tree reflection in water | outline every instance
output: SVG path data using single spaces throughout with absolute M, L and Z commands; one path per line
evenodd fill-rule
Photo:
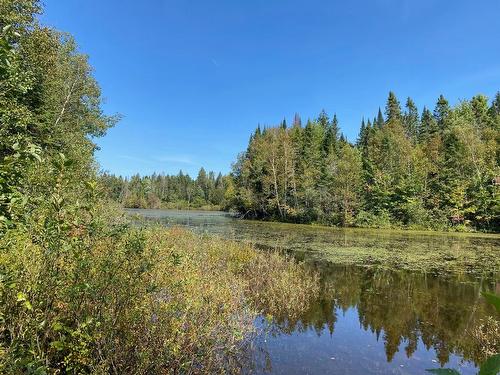
M 299 334 L 313 329 L 318 336 L 326 334 L 333 335 L 339 313 L 355 308 L 358 314 L 360 327 L 375 334 L 378 341 L 383 340 L 386 360 L 390 363 L 400 349 L 402 343 L 407 358 L 411 358 L 417 350 L 420 342 L 427 350 L 434 349 L 439 364 L 446 365 L 452 353 L 477 364 L 484 360 L 478 353 L 478 344 L 470 333 L 486 316 L 495 316 L 494 309 L 484 301 L 480 294 L 481 290 L 498 290 L 500 283 L 493 280 L 445 278 L 425 274 L 402 271 L 391 271 L 374 268 L 329 265 L 323 262 L 311 265 L 322 274 L 322 295 L 316 300 L 311 300 L 308 309 L 299 319 L 291 320 L 286 317 L 274 317 L 272 325 L 265 327 L 276 337 L 280 335 Z

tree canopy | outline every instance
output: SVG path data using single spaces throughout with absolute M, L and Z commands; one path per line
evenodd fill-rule
M 267 128 L 262 132 L 255 132 L 245 152 L 239 156 L 232 173 L 236 190 L 231 206 L 246 217 L 264 218 L 295 222 L 317 222 L 340 225 L 413 227 L 430 229 L 467 228 L 498 230 L 500 223 L 500 189 L 497 182 L 499 177 L 500 93 L 490 102 L 482 94 L 461 102 L 452 108 L 442 94 L 438 99 L 433 113 L 425 107 L 420 115 L 414 101 L 407 97 L 404 113 L 395 94 L 390 91 L 385 108 L 385 119 L 380 109 L 372 123 L 363 119 L 356 144 L 352 144 L 340 135 L 337 117 L 330 118 L 323 109 L 316 120 L 309 120 L 303 128 L 299 116 L 295 115 L 294 126 L 290 128 L 279 126 Z

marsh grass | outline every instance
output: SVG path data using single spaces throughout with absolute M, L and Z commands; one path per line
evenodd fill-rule
M 308 297 L 318 292 L 317 277 L 292 260 L 275 253 L 259 252 L 249 245 L 194 234 L 178 228 L 132 228 L 121 224 L 96 231 L 96 219 L 89 225 L 67 226 L 54 241 L 42 236 L 35 238 L 22 231 L 12 231 L 0 241 L 1 282 L 0 287 L 0 372 L 16 374 L 27 373 L 61 373 L 170 374 L 235 373 L 241 370 L 246 351 L 255 333 L 253 322 L 258 313 L 298 315 L 304 308 Z

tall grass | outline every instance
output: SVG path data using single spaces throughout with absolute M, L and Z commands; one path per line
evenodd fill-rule
M 132 228 L 122 224 L 106 225 L 94 218 L 88 223 L 66 223 L 56 231 L 58 235 L 54 237 L 54 230 L 40 230 L 36 236 L 21 230 L 10 231 L 0 241 L 0 373 L 89 373 L 144 374 L 149 373 L 184 374 L 237 372 L 242 366 L 241 360 L 254 333 L 253 321 L 258 313 L 274 314 L 283 313 L 296 314 L 305 308 L 305 300 L 318 293 L 317 279 L 300 265 L 277 254 L 260 252 L 250 246 L 209 237 L 202 237 L 180 229 L 148 228 Z

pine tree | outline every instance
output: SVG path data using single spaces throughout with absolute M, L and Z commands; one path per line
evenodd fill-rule
M 395 120 L 400 120 L 401 118 L 401 109 L 400 104 L 394 93 L 395 92 L 390 91 L 389 94 L 385 110 L 387 122 L 389 122 Z
M 302 123 L 300 115 L 297 113 L 295 113 L 292 127 L 301 127 L 302 125 Z
M 438 132 L 439 128 L 437 122 L 435 118 L 430 111 L 424 106 L 421 118 L 421 124 L 419 134 L 419 139 L 421 142 L 427 140 L 431 136 Z
M 378 118 L 374 119 L 374 125 L 376 125 L 376 128 L 381 129 L 385 123 L 384 116 L 383 118 L 382 112 L 379 106 L 377 117 Z
M 444 130 L 446 127 L 446 121 L 448 116 L 450 112 L 450 107 L 448 102 L 444 97 L 443 95 L 440 95 L 436 104 L 436 106 L 434 110 L 434 117 L 440 130 Z
M 287 127 L 286 119 L 285 117 L 281 123 L 281 127 L 284 129 L 288 128 Z
M 413 100 L 408 96 L 405 108 L 406 106 L 406 111 L 404 115 L 403 122 L 405 130 L 407 137 L 412 139 L 416 139 L 417 135 L 419 132 L 419 117 L 418 110 Z

